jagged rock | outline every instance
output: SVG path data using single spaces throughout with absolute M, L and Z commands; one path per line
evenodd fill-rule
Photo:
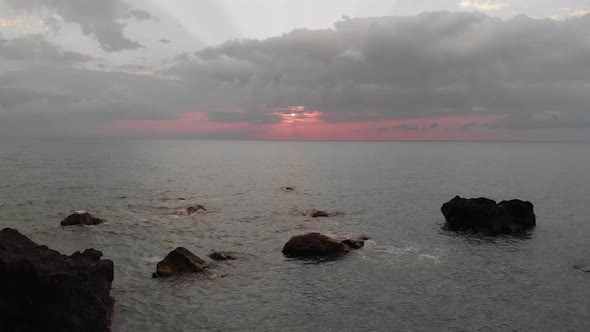
M 347 239 L 342 241 L 341 242 L 341 243 L 350 247 L 354 249 L 359 249 L 363 247 L 364 246 L 364 242 L 363 240 L 359 240 Z
M 334 239 L 319 233 L 310 233 L 302 235 L 294 236 L 284 245 L 282 252 L 284 255 L 298 257 L 308 257 L 331 256 L 342 256 L 347 254 L 351 250 L 348 246 Z
M 197 273 L 205 271 L 208 267 L 208 264 L 202 259 L 190 252 L 187 248 L 179 247 L 172 251 L 161 261 L 157 265 L 156 272 L 151 276 L 155 278 L 160 277 L 168 277 L 174 275 L 185 273 Z
M 493 200 L 485 198 L 475 198 L 467 199 L 457 196 L 443 205 L 441 210 L 446 220 L 444 228 L 453 231 L 466 231 L 486 233 L 490 235 L 507 234 L 517 234 L 536 226 L 536 218 L 534 212 L 532 203 L 515 199 L 508 201 L 502 201 L 498 204 Z
M 14 229 L 7 228 L 0 231 L 0 331 L 77 331 L 102 332 L 109 331 L 113 313 L 114 299 L 109 295 L 114 274 L 114 266 L 112 260 L 101 260 L 102 252 L 92 249 L 87 249 L 83 253 L 77 252 L 70 256 L 63 255 L 45 246 L 38 245 Z
M 100 224 L 104 222 L 102 219 L 96 218 L 86 211 L 77 211 L 70 215 L 59 223 L 62 226 L 85 225 L 91 226 L 89 225 L 96 225 Z
M 236 260 L 236 258 L 230 254 L 218 252 L 214 252 L 209 255 L 209 257 L 212 259 L 218 261 L 232 260 Z
M 200 210 L 207 211 L 204 206 L 197 204 L 198 205 L 190 206 L 186 209 L 188 215 L 191 215 L 198 212 Z

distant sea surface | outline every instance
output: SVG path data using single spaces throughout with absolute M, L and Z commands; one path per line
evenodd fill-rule
M 161 140 L 98 141 L 0 141 L 0 227 L 14 227 L 35 241 L 67 254 L 93 247 L 115 262 L 115 278 L 112 294 L 117 299 L 113 331 L 577 331 L 590 331 L 590 274 L 573 269 L 573 265 L 590 265 L 590 143 L 394 142 L 261 142 Z M 464 197 L 485 196 L 496 200 L 520 198 L 534 203 L 538 227 L 525 238 L 503 237 L 493 238 L 459 235 L 441 230 L 444 219 L 439 207 L 457 194 Z M 285 258 L 280 249 L 291 236 L 314 231 L 338 237 L 371 236 L 365 247 L 337 261 L 318 264 Z M 184 246 L 204 259 L 212 250 L 232 252 L 239 258 L 235 261 L 212 263 L 216 274 L 210 277 L 188 276 L 169 279 L 151 279 L 157 262 L 177 246 Z M 108 223 L 93 227 L 59 227 L 60 220 L 79 209 L 87 210 Z M 302 215 L 308 208 L 337 213 L 335 217 L 314 219 Z M 186 218 L 181 211 L 190 204 L 203 204 L 208 210 Z M 291 193 L 280 189 L 286 186 L 296 187 Z

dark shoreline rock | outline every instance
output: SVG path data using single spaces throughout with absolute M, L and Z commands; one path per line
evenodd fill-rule
M 165 277 L 186 273 L 196 273 L 203 272 L 208 268 L 208 264 L 202 259 L 183 247 L 179 247 L 172 251 L 161 261 L 157 265 L 156 272 L 152 274 L 152 278 Z
M 464 232 L 466 231 L 491 235 L 508 234 L 519 234 L 527 230 L 534 228 L 536 224 L 536 217 L 534 213 L 534 207 L 532 203 L 516 199 L 497 203 L 493 200 L 484 197 L 467 199 L 457 196 L 441 206 L 441 210 L 446 220 L 444 229 L 452 231 Z
M 344 256 L 350 251 L 350 247 L 344 244 L 339 241 L 322 234 L 315 232 L 302 235 L 294 236 L 284 245 L 282 252 L 284 255 L 292 257 L 321 257 L 326 256 L 335 257 Z
M 100 224 L 104 222 L 102 219 L 96 218 L 86 211 L 77 211 L 70 215 L 60 222 L 61 227 L 62 226 L 87 225 L 87 226 L 96 225 Z
M 80 331 L 99 332 L 110 331 L 115 299 L 110 296 L 111 285 L 114 277 L 114 266 L 111 260 L 100 259 L 102 252 L 92 249 L 87 249 L 83 253 L 77 252 L 69 256 L 63 255 L 56 251 L 35 243 L 14 229 L 5 228 L 0 233 L 0 331 Z

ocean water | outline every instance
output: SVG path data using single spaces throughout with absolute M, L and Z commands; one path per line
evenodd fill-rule
M 590 143 L 392 142 L 254 142 L 167 140 L 91 141 L 22 141 L 0 142 L 0 227 L 14 227 L 37 242 L 68 254 L 93 246 L 116 264 L 112 295 L 117 299 L 113 331 L 590 331 L 590 274 L 573 269 L 573 265 L 590 265 Z M 491 238 L 460 235 L 440 230 L 444 220 L 439 207 L 454 196 L 487 196 L 497 200 L 515 198 L 530 200 L 535 206 L 538 227 L 528 236 Z M 319 264 L 285 258 L 280 251 L 290 236 L 316 231 L 339 237 L 371 236 L 365 247 L 339 260 Z M 176 246 L 184 246 L 203 258 L 213 250 L 235 252 L 236 261 L 213 263 L 214 275 L 151 279 L 157 262 Z M 94 227 L 59 227 L 59 220 L 78 209 L 85 209 L 108 222 Z M 202 204 L 209 210 L 187 218 L 178 212 L 190 204 Z M 314 219 L 301 215 L 310 208 L 336 212 L 335 217 Z M 292 193 L 280 190 L 284 186 L 297 187 Z

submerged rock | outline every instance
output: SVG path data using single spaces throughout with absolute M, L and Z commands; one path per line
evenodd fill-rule
M 363 240 L 359 240 L 347 239 L 342 241 L 341 242 L 341 243 L 350 247 L 354 249 L 359 249 L 363 247 L 364 246 L 364 242 Z
M 285 256 L 302 257 L 340 256 L 346 255 L 351 250 L 348 246 L 334 239 L 316 232 L 317 233 L 310 233 L 302 235 L 294 236 L 284 245 L 282 252 Z
M 490 235 L 507 234 L 517 234 L 521 232 L 535 227 L 536 221 L 532 203 L 516 199 L 508 201 L 502 201 L 498 204 L 493 200 L 481 197 L 468 199 L 457 196 L 443 205 L 440 209 L 446 220 L 444 228 L 453 231 L 468 231 L 485 233 Z
M 92 225 L 96 225 L 100 224 L 104 222 L 102 219 L 96 218 L 86 211 L 77 211 L 66 218 L 60 222 L 61 227 L 62 226 L 85 225 L 89 226 Z
M 311 213 L 311 217 L 315 218 L 322 217 L 329 217 L 329 214 L 327 212 L 323 211 L 313 211 L 315 212 Z
M 236 259 L 233 255 L 226 253 L 218 252 L 214 252 L 209 255 L 209 257 L 212 259 L 218 261 L 232 260 L 236 260 Z
M 198 205 L 190 206 L 186 209 L 188 215 L 191 215 L 196 213 L 200 210 L 207 211 L 204 206 L 197 204 Z
M 92 249 L 87 249 L 83 253 L 77 252 L 70 256 L 63 255 L 45 246 L 38 245 L 14 229 L 5 228 L 0 233 L 0 331 L 109 331 L 112 319 L 114 300 L 110 295 L 111 285 L 114 274 L 114 266 L 112 260 L 101 260 L 102 252 Z
M 160 277 L 168 277 L 174 275 L 185 273 L 197 273 L 205 271 L 208 267 L 208 264 L 202 259 L 191 252 L 187 249 L 182 247 L 179 247 L 172 251 L 161 261 L 157 265 L 156 272 L 151 276 L 155 278 Z

